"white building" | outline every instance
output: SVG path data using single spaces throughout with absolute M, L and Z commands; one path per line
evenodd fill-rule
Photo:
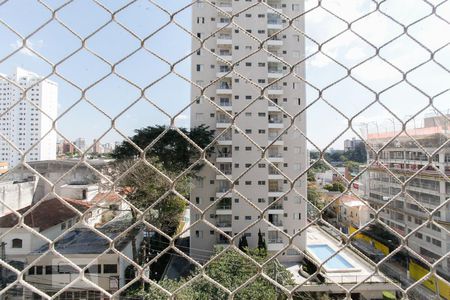
M 57 116 L 57 111 L 58 89 L 57 84 L 48 80 L 42 80 L 42 77 L 17 67 L 15 74 L 9 75 L 1 75 L 9 80 L 0 78 L 0 112 L 4 112 L 16 105 L 0 118 L 0 132 L 12 143 L 20 150 L 24 152 L 31 148 L 32 150 L 25 156 L 25 161 L 47 160 L 56 158 L 56 131 L 49 132 L 52 127 L 52 122 Z M 8 162 L 11 168 L 15 166 L 21 162 L 21 154 L 2 139 L 0 142 L 0 161 L 4 161 Z M 23 90 L 26 90 L 26 97 L 27 101 L 23 97 Z M 34 145 L 43 137 L 38 145 Z
M 262 221 L 245 231 L 249 247 L 257 247 L 259 228 L 264 235 L 269 251 L 277 251 L 287 244 L 285 233 L 292 235 L 306 225 L 306 206 L 300 195 L 306 196 L 306 176 L 293 183 L 296 193 L 291 189 L 290 180 L 299 175 L 306 165 L 306 143 L 299 130 L 305 132 L 306 127 L 304 114 L 295 119 L 293 126 L 283 134 L 283 130 L 291 124 L 291 116 L 305 108 L 305 91 L 303 82 L 289 72 L 289 67 L 279 59 L 293 65 L 304 57 L 304 41 L 302 36 L 290 27 L 278 35 L 279 30 L 290 26 L 276 12 L 297 17 L 303 10 L 303 1 L 295 0 L 266 1 L 269 6 L 260 4 L 232 19 L 245 30 L 229 24 L 230 19 L 224 12 L 236 13 L 259 1 L 242 1 L 222 0 L 215 3 L 223 12 L 200 0 L 193 7 L 192 30 L 196 36 L 203 40 L 218 29 L 223 28 L 204 43 L 204 49 L 198 50 L 200 43 L 193 38 L 192 81 L 203 87 L 210 85 L 202 94 L 198 88 L 192 88 L 192 99 L 198 99 L 191 107 L 191 128 L 204 124 L 220 136 L 213 152 L 208 158 L 222 173 L 218 173 L 206 165 L 202 168 L 199 179 L 192 190 L 191 202 L 203 211 L 215 201 L 220 201 L 205 213 L 204 219 L 219 228 L 229 236 L 235 236 L 251 224 L 257 222 L 260 214 L 252 205 L 262 210 L 271 206 L 263 215 L 267 222 Z M 191 256 L 203 260 L 210 255 L 214 245 L 230 243 L 227 238 L 203 221 L 194 225 L 191 230 Z M 280 260 L 298 260 L 300 256 L 297 251 L 290 249 L 278 256 Z M 263 46 L 264 51 L 257 52 L 260 44 L 249 37 L 249 33 L 261 40 L 271 37 Z M 305 238 L 304 234 L 295 238 L 294 244 L 304 250 Z M 194 222 L 200 218 L 201 212 L 193 206 L 190 219 Z M 304 78 L 304 67 L 296 67 L 294 72 Z M 229 65 L 246 56 L 250 56 L 235 65 L 232 73 Z M 252 168 L 236 182 L 233 181 L 254 164 Z M 296 22 L 297 29 L 304 27 L 303 23 Z M 268 86 L 262 98 L 261 89 Z M 231 118 L 236 116 L 233 128 Z
M 80 150 L 84 152 L 86 149 L 86 139 L 84 138 L 78 138 L 74 141 L 74 145 L 78 147 Z
M 352 140 L 348 139 L 344 140 L 344 151 L 351 151 L 355 150 L 357 146 L 363 143 L 362 140 L 361 140 L 354 138 L 350 139 Z

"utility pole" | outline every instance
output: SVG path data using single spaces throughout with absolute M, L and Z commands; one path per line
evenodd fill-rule
M 0 267 L 0 290 L 4 289 L 6 285 L 5 271 L 3 266 L 1 264 Z M 4 263 L 6 260 L 6 255 L 5 250 L 6 242 L 3 242 L 3 240 L 0 244 L 0 258 Z M 0 300 L 3 299 L 3 296 L 0 296 Z

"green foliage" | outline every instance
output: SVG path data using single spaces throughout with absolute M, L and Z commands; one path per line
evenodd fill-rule
M 171 128 L 161 137 L 162 133 L 167 130 L 167 126 L 148 126 L 148 127 L 136 130 L 136 134 L 130 138 L 132 142 L 136 144 L 142 150 L 155 141 L 155 144 L 147 151 L 146 156 L 155 158 L 161 163 L 165 170 L 174 171 L 178 171 L 186 169 L 192 162 L 193 158 L 200 157 L 199 151 L 184 137 L 177 131 Z M 200 147 L 204 148 L 209 145 L 213 138 L 213 134 L 206 126 L 202 125 L 189 131 L 183 127 L 178 129 Z M 119 160 L 136 158 L 140 154 L 134 146 L 125 140 L 122 144 L 115 148 L 112 157 Z
M 160 199 L 167 191 L 171 189 L 171 184 L 166 178 L 160 175 L 153 169 L 142 162 L 135 165 L 135 161 L 131 160 L 122 160 L 115 162 L 107 167 L 104 173 L 109 172 L 110 177 L 114 179 L 118 178 L 124 173 L 128 171 L 128 174 L 119 181 L 119 185 L 125 192 L 126 199 L 135 207 L 141 211 L 145 211 L 150 206 L 158 202 L 145 216 L 146 220 L 160 229 L 169 235 L 175 231 L 181 219 L 186 203 L 178 196 L 172 193 L 166 195 L 164 198 Z M 177 181 L 176 190 L 186 198 L 189 194 L 189 177 L 186 176 Z M 164 169 L 163 165 L 154 160 L 150 162 L 168 177 L 173 178 L 177 175 L 175 172 Z M 133 217 L 137 219 L 137 212 L 131 210 Z
M 225 287 L 233 291 L 239 287 L 258 272 L 258 267 L 235 250 L 228 250 L 206 268 L 206 274 L 218 282 Z M 174 291 L 189 280 L 190 284 L 177 293 L 176 299 L 185 300 L 198 299 L 203 300 L 218 299 L 216 300 L 228 299 L 228 294 L 223 290 L 219 288 L 202 278 L 198 279 L 193 279 L 196 273 L 191 276 L 177 281 L 175 280 L 164 279 L 157 283 L 172 293 Z M 240 300 L 269 300 L 286 299 L 283 293 L 275 286 L 263 278 L 259 277 L 254 281 L 240 290 L 233 299 Z M 265 266 L 264 271 L 267 275 L 283 286 L 294 286 L 291 273 L 277 262 L 271 262 Z M 154 286 L 146 286 L 144 290 L 135 291 L 130 295 L 137 296 L 141 299 L 152 299 L 158 300 L 167 299 L 168 295 Z M 267 256 L 258 249 L 248 249 L 248 254 L 259 263 L 265 262 Z
M 319 209 L 321 209 L 324 207 L 324 203 L 321 200 L 322 197 L 320 192 L 314 184 L 308 184 L 307 194 L 307 198 L 310 203 Z
M 344 192 L 346 188 L 345 187 L 341 182 L 335 182 L 332 184 L 328 184 L 324 186 L 324 189 L 329 190 L 327 191 L 342 192 L 340 193 Z
M 248 242 L 246 236 L 244 236 L 246 235 L 242 236 L 239 240 L 238 248 L 242 251 L 246 251 L 246 248 L 248 248 Z
M 358 173 L 359 171 L 359 169 L 360 163 L 353 161 L 349 160 L 344 163 L 344 166 L 347 167 L 351 174 L 352 173 Z

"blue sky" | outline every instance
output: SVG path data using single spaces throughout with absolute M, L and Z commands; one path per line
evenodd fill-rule
M 89 86 L 110 72 L 110 67 L 85 49 L 80 51 L 56 67 L 57 74 L 49 78 L 59 84 L 59 114 L 62 114 L 82 96 L 79 90 L 61 78 L 65 78 L 83 89 L 88 88 L 85 97 L 95 105 L 101 112 L 84 100 L 62 116 L 58 123 L 59 130 L 71 141 L 80 136 L 91 140 L 105 133 L 110 126 L 110 118 L 114 118 L 136 101 L 134 105 L 117 118 L 116 125 L 125 135 L 131 135 L 134 129 L 154 124 L 168 123 L 169 118 L 147 101 L 152 102 L 170 115 L 180 114 L 176 123 L 181 126 L 189 126 L 189 111 L 184 109 L 190 100 L 190 84 L 171 72 L 168 65 L 156 56 L 161 57 L 171 63 L 177 62 L 190 52 L 191 37 L 173 23 L 147 39 L 144 45 L 156 55 L 140 50 L 115 67 L 116 72 L 143 89 L 162 76 L 169 74 L 144 92 L 147 100 L 141 98 L 140 90 L 115 75 L 111 75 L 90 89 Z M 450 75 L 443 67 L 450 69 L 450 46 L 442 47 L 449 43 L 449 25 L 435 16 L 431 16 L 422 21 L 407 28 L 410 37 L 403 35 L 394 42 L 382 48 L 379 54 L 405 72 L 430 58 L 430 51 L 437 51 L 434 59 L 443 66 L 430 62 L 408 73 L 407 80 L 432 97 L 449 89 Z M 325 102 L 330 104 L 350 118 L 371 102 L 375 96 L 352 79 L 348 78 L 324 90 L 322 99 L 308 109 L 308 136 L 322 148 L 346 128 L 348 121 Z M 52 63 L 58 62 L 81 46 L 79 39 L 54 20 L 27 39 L 27 46 L 38 52 Z M 113 64 L 140 47 L 139 41 L 115 23 L 111 23 L 87 40 L 86 46 L 92 51 Z M 35 1 L 16 0 L 7 2 L 0 6 L 0 19 L 12 27 L 23 36 L 27 36 L 39 26 L 51 18 L 50 11 Z M 78 0 L 69 4 L 57 13 L 57 18 L 82 37 L 86 37 L 109 20 L 110 15 L 95 3 L 87 0 Z M 137 1 L 116 15 L 116 19 L 142 39 L 146 37 L 169 21 L 169 16 L 149 1 Z M 350 68 L 374 54 L 373 46 L 348 31 L 324 44 L 322 51 Z M 405 118 L 429 104 L 429 99 L 406 82 L 401 84 L 381 94 L 378 99 L 401 118 Z M 403 28 L 378 12 L 372 16 L 352 24 L 352 29 L 378 48 L 402 33 Z M 402 74 L 378 58 L 374 59 L 352 70 L 352 75 L 374 90 L 379 91 L 402 79 Z M 307 81 L 321 89 L 347 76 L 346 70 L 320 53 L 306 61 Z M 306 16 L 306 34 L 319 43 L 323 43 L 346 28 L 346 24 L 322 9 L 315 9 Z M 420 1 L 388 0 L 380 6 L 381 10 L 407 26 L 430 13 L 431 8 Z M 22 49 L 0 64 L 0 72 L 9 74 L 18 66 L 45 76 L 52 73 L 51 66 L 26 49 Z M 324 7 L 350 22 L 375 8 L 373 2 L 362 0 L 330 0 L 322 2 Z M 355 130 L 360 128 L 358 124 L 367 123 L 374 128 L 373 121 L 379 121 L 379 130 L 387 130 L 392 124 L 392 115 L 376 103 L 354 120 Z M 21 47 L 21 38 L 0 25 L 0 57 L 4 57 Z M 171 13 L 189 4 L 188 0 L 154 1 Z M 450 108 L 450 94 L 448 90 L 434 100 L 435 106 L 443 111 Z M 177 64 L 174 70 L 181 75 L 190 78 L 190 59 L 186 58 Z M 190 8 L 176 15 L 175 22 L 190 30 Z M 450 20 L 450 7 L 448 3 L 438 6 L 440 1 L 431 1 L 438 7 L 437 12 L 442 19 Z M 117 10 L 128 1 L 99 1 L 112 10 Z M 108 142 L 122 139 L 117 133 L 113 132 L 106 135 L 101 141 Z M 306 41 L 306 55 L 317 52 L 317 46 L 311 41 Z M 309 104 L 317 98 L 317 92 L 312 88 L 307 88 L 307 100 Z M 63 1 L 43 1 L 51 7 L 58 7 Z M 331 147 L 342 149 L 342 138 Z M 309 0 L 306 7 L 314 7 L 317 1 Z M 416 119 L 417 125 L 420 121 L 427 111 Z M 352 137 L 354 133 L 347 133 L 343 137 Z M 423 43 L 424 47 L 418 45 L 413 39 Z

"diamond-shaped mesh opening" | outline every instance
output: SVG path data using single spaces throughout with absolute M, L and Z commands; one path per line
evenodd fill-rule
M 341 1 L 253 0 L 113 1 L 7 1 L 0 2 L 0 157 L 0 298 L 47 299 L 384 299 L 449 299 L 449 226 L 450 165 L 449 116 L 449 1 Z

